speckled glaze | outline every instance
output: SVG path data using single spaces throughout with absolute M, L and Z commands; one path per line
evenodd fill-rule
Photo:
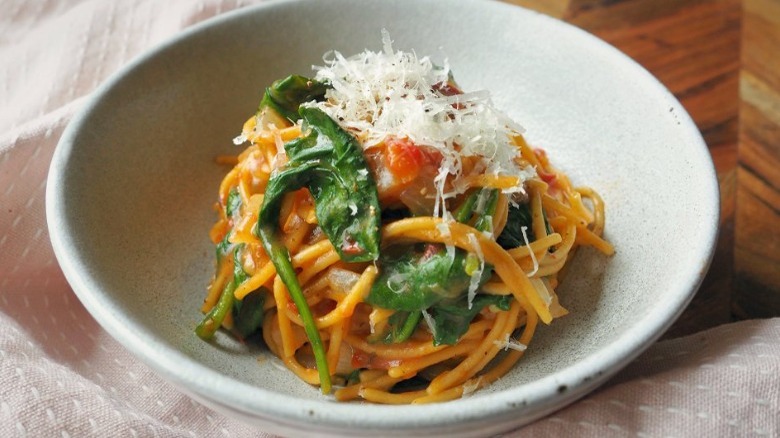
M 410 0 L 398 1 L 335 0 L 274 2 L 222 16 L 193 28 L 129 65 L 100 88 L 64 133 L 53 159 L 47 189 L 47 214 L 55 253 L 74 291 L 107 331 L 167 380 L 209 406 L 280 434 L 359 435 L 487 435 L 522 425 L 562 407 L 594 389 L 644 350 L 675 320 L 694 293 L 708 267 L 717 230 L 718 196 L 714 169 L 700 135 L 682 107 L 651 75 L 612 47 L 578 29 L 521 8 L 485 1 Z M 554 164 L 568 172 L 575 184 L 587 184 L 599 190 L 607 205 L 606 236 L 618 250 L 611 259 L 589 250 L 580 251 L 559 293 L 571 315 L 540 328 L 524 359 L 504 379 L 462 400 L 423 406 L 384 406 L 361 403 L 337 403 L 297 379 L 262 347 L 247 347 L 220 333 L 213 344 L 200 341 L 192 332 L 201 316 L 199 308 L 213 269 L 213 247 L 208 238 L 218 186 L 226 169 L 213 163 L 216 155 L 237 153 L 231 141 L 259 102 L 264 85 L 291 73 L 309 74 L 328 49 L 351 55 L 366 48 L 380 50 L 380 29 L 387 28 L 398 49 L 411 50 L 440 62 L 447 58 L 464 90 L 491 89 L 495 104 L 527 129 L 527 140 L 547 150 Z

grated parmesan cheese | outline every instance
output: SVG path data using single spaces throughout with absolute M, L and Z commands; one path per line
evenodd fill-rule
M 474 252 L 479 260 L 479 268 L 472 272 L 468 289 L 467 297 L 468 309 L 472 308 L 474 298 L 476 297 L 477 289 L 479 288 L 479 284 L 485 265 L 485 260 L 479 242 L 474 234 L 469 233 L 468 236 L 470 245 L 471 245 Z
M 441 67 L 436 65 L 428 57 L 419 57 L 414 53 L 394 50 L 388 32 L 382 30 L 382 52 L 367 51 L 348 58 L 335 50 L 324 55 L 325 66 L 315 66 L 316 80 L 331 83 L 323 101 L 303 104 L 320 108 L 343 128 L 351 133 L 368 149 L 382 143 L 388 136 L 405 137 L 418 145 L 435 148 L 442 156 L 440 168 L 434 182 L 437 192 L 434 215 L 442 218 L 446 210 L 444 201 L 461 193 L 465 189 L 457 182 L 462 176 L 462 157 L 475 157 L 479 159 L 478 169 L 481 173 L 498 174 L 518 177 L 519 183 L 515 188 L 505 189 L 505 193 L 524 193 L 523 182 L 536 174 L 532 167 L 518 165 L 519 150 L 512 142 L 512 138 L 525 130 L 493 106 L 489 92 L 484 90 L 451 95 L 442 94 L 437 87 L 449 81 L 450 69 L 446 60 Z
M 421 310 L 422 314 L 424 321 L 425 321 L 430 333 L 435 337 L 436 337 L 436 328 L 435 323 L 432 316 L 425 310 Z
M 539 266 L 538 260 L 536 258 L 534 251 L 532 251 L 530 247 L 530 243 L 526 233 L 527 227 L 525 226 L 521 226 L 521 232 L 526 246 L 529 250 L 529 254 L 532 260 L 533 268 L 532 272 L 528 273 L 528 277 L 532 277 L 538 272 Z
M 245 134 L 242 133 L 234 138 L 233 140 L 233 144 L 238 146 L 239 145 L 240 145 L 247 141 L 248 139 Z
M 452 236 L 450 228 L 449 223 L 455 221 L 454 217 L 449 212 L 445 211 L 443 214 L 444 221 L 437 223 L 436 226 L 437 231 L 448 241 L 445 246 L 448 259 L 451 263 L 455 257 L 456 247 L 449 241 Z
M 507 333 L 503 341 L 498 340 L 494 340 L 493 343 L 500 348 L 506 351 L 506 350 L 510 349 L 522 352 L 527 349 L 527 345 L 521 343 L 513 338 Z
M 464 397 L 469 395 L 476 391 L 479 388 L 482 381 L 482 376 L 477 377 L 479 378 L 469 380 L 463 384 L 463 388 L 462 395 Z
M 533 278 L 528 278 L 539 296 L 545 304 L 548 309 L 553 301 L 553 296 L 545 283 L 545 279 Z

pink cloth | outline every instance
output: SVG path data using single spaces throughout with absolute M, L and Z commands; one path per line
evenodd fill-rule
M 45 220 L 44 198 L 47 169 L 55 146 L 67 122 L 99 83 L 136 55 L 194 23 L 226 11 L 256 2 L 250 0 L 106 1 L 50 0 L 46 1 L 0 0 L 0 221 L 0 436 L 92 437 L 115 436 L 141 437 L 264 436 L 262 432 L 209 410 L 173 389 L 111 339 L 83 308 L 64 279 L 51 250 Z M 607 385 L 569 408 L 508 435 L 515 436 L 777 436 L 780 422 L 780 319 L 739 322 L 684 338 L 657 343 Z

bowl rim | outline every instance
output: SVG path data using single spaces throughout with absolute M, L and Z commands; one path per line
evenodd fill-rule
M 311 0 L 280 0 L 237 9 L 200 22 L 136 57 L 112 75 L 93 92 L 63 132 L 51 161 L 46 190 L 46 213 L 49 232 L 55 255 L 72 289 L 90 313 L 111 336 L 143 362 L 179 389 L 214 407 L 221 405 L 244 415 L 300 430 L 302 426 L 312 427 L 311 431 L 340 430 L 358 427 L 367 430 L 398 431 L 446 426 L 453 421 L 453 413 L 457 413 L 459 422 L 475 425 L 515 416 L 521 410 L 528 414 L 527 421 L 538 418 L 575 400 L 605 381 L 638 356 L 679 317 L 701 284 L 712 260 L 718 233 L 720 209 L 719 190 L 713 162 L 698 129 L 677 99 L 649 72 L 610 44 L 572 25 L 520 7 L 495 1 L 467 0 L 466 3 L 489 7 L 534 20 L 542 20 L 557 32 L 569 33 L 602 55 L 623 65 L 674 110 L 685 133 L 679 137 L 688 144 L 693 158 L 707 170 L 702 206 L 711 211 L 711 222 L 704 223 L 706 239 L 698 243 L 698 260 L 685 270 L 687 281 L 676 286 L 675 300 L 650 311 L 642 324 L 635 324 L 598 352 L 591 353 L 581 361 L 535 381 L 491 393 L 489 397 L 467 398 L 424 406 L 392 406 L 360 404 L 360 416 L 355 416 L 355 403 L 336 403 L 329 400 L 305 400 L 242 383 L 201 364 L 172 347 L 156 340 L 149 333 L 127 326 L 91 278 L 88 267 L 69 249 L 75 241 L 65 226 L 67 165 L 74 149 L 77 136 L 84 128 L 101 101 L 116 87 L 158 56 L 198 35 L 247 15 L 267 13 L 278 8 L 295 8 Z M 217 398 L 213 398 L 214 388 L 220 388 Z M 397 424 L 399 418 L 405 419 L 405 423 Z M 336 4 L 350 1 L 338 0 Z

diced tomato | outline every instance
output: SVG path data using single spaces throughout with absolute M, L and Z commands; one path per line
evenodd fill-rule
M 445 82 L 440 82 L 432 86 L 433 90 L 438 92 L 444 96 L 451 96 L 463 94 L 463 92 L 459 89 L 455 83 L 451 81 Z M 460 110 L 465 108 L 465 105 L 459 102 L 455 102 L 450 105 L 454 108 Z
M 438 172 L 443 157 L 441 153 L 433 147 L 416 145 L 410 140 L 405 138 L 401 139 L 392 136 L 387 138 L 380 144 L 366 150 L 365 157 L 377 185 L 377 191 L 382 205 L 397 208 L 405 205 L 414 212 L 421 209 L 407 203 L 406 194 L 417 202 L 430 203 L 430 211 L 433 209 L 435 189 L 433 180 Z
M 453 83 L 449 81 L 447 82 L 440 82 L 432 86 L 433 90 L 438 92 L 445 96 L 451 96 L 460 94 L 464 93 Z
M 385 140 L 387 159 L 386 163 L 388 168 L 395 177 L 399 179 L 402 184 L 415 179 L 418 175 L 421 167 L 425 161 L 425 156 L 418 146 L 408 139 L 404 138 L 390 137 Z
M 358 349 L 354 349 L 351 361 L 352 367 L 356 369 L 381 369 L 386 370 L 398 366 L 403 362 L 399 359 L 395 359 L 383 358 Z
M 421 260 L 423 262 L 427 260 L 440 251 L 440 246 L 435 244 L 429 243 L 425 245 L 423 253 Z
M 353 349 L 353 354 L 351 360 L 351 364 L 353 368 L 357 369 L 366 368 L 370 362 L 371 357 L 368 353 L 362 350 L 357 349 Z

